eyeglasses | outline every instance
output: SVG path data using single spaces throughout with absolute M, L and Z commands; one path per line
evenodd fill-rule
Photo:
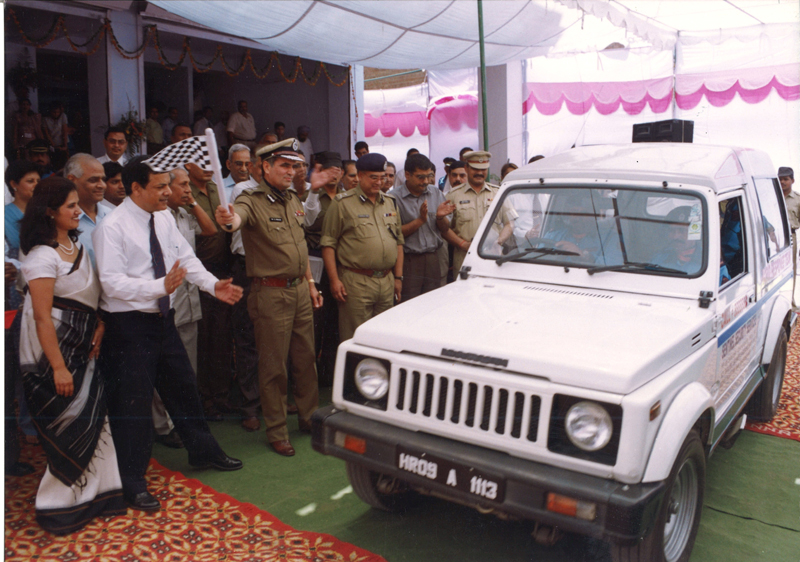
M 426 180 L 429 179 L 430 176 L 426 175 L 414 175 L 413 177 L 417 180 L 421 182 Z

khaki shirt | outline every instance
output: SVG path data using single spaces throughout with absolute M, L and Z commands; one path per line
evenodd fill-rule
M 276 277 L 288 279 L 304 276 L 308 267 L 308 254 L 303 227 L 305 217 L 302 204 L 292 192 L 285 191 L 283 200 L 273 192 L 273 188 L 262 181 L 257 188 L 247 190 L 237 197 L 234 207 L 235 213 L 239 215 L 242 221 L 241 229 L 246 261 L 246 272 L 249 277 Z
M 468 182 L 453 189 L 447 194 L 446 199 L 455 205 L 456 209 L 453 214 L 451 221 L 451 227 L 458 236 L 469 242 L 473 239 L 483 218 L 499 190 L 499 187 L 486 183 L 478 194 L 469 184 Z M 505 224 L 516 219 L 518 215 L 510 206 L 504 205 L 492 227 L 499 231 Z
M 370 201 L 360 187 L 338 194 L 328 208 L 324 220 L 321 246 L 334 248 L 339 263 L 346 268 L 384 270 L 394 267 L 397 260 L 397 246 L 404 244 L 399 213 L 393 197 L 378 193 L 375 204 Z
M 793 191 L 787 196 L 785 196 L 785 203 L 792 232 L 800 227 L 800 194 Z
M 317 250 L 321 249 L 321 240 L 323 232 L 323 227 L 325 215 L 333 200 L 324 188 L 319 190 L 319 197 L 320 211 L 312 225 L 305 227 L 307 243 L 310 249 Z M 336 193 L 343 193 L 344 191 L 341 186 L 337 186 Z
M 230 244 L 229 233 L 223 231 L 217 223 L 215 217 L 215 212 L 220 203 L 217 187 L 215 183 L 209 181 L 206 185 L 207 194 L 203 192 L 192 183 L 191 188 L 193 197 L 214 223 L 217 229 L 217 233 L 209 236 L 197 235 L 196 240 L 196 255 L 206 265 L 227 267 L 230 260 Z

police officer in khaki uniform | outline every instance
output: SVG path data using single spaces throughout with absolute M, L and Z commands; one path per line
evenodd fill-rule
M 463 159 L 468 181 L 464 184 L 453 188 L 447 195 L 446 199 L 454 208 L 449 231 L 442 236 L 454 247 L 453 270 L 454 276 L 458 275 L 471 242 L 482 220 L 500 188 L 485 181 L 489 171 L 491 154 L 484 151 L 472 151 L 464 154 Z M 499 233 L 497 243 L 502 246 L 509 238 L 513 231 L 513 222 L 518 216 L 511 207 L 505 207 L 499 215 L 500 223 L 492 226 Z
M 339 305 L 339 328 L 341 341 L 349 339 L 360 324 L 393 306 L 393 298 L 400 300 L 402 290 L 403 256 L 402 246 L 404 242 L 398 210 L 394 200 L 381 192 L 387 161 L 383 154 L 369 153 L 361 157 L 356 164 L 359 184 L 356 188 L 336 196 L 327 211 L 324 222 L 321 242 L 323 259 L 330 282 L 331 293 Z
M 247 275 L 251 278 L 251 290 L 248 300 L 248 311 L 254 325 L 259 358 L 259 382 L 262 411 L 266 424 L 267 439 L 274 450 L 285 457 L 296 454 L 289 440 L 286 421 L 287 395 L 287 359 L 291 357 L 295 401 L 298 408 L 300 430 L 310 432 L 310 417 L 318 406 L 318 392 L 313 333 L 313 308 L 319 308 L 323 303 L 312 279 L 303 227 L 304 213 L 302 203 L 288 188 L 292 183 L 295 162 L 302 161 L 296 151 L 298 147 L 294 138 L 260 148 L 256 154 L 262 158 L 263 181 L 257 187 L 244 191 L 228 209 L 218 206 L 216 213 L 217 221 L 222 225 L 233 224 L 233 231 L 241 228 L 245 254 Z M 314 171 L 311 184 L 319 187 L 328 181 L 328 172 Z

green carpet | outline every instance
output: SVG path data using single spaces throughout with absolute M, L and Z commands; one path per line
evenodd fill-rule
M 367 508 L 349 489 L 343 461 L 318 454 L 311 449 L 310 436 L 298 433 L 296 417 L 291 417 L 289 430 L 297 455 L 291 458 L 281 457 L 268 448 L 264 432 L 245 433 L 233 419 L 210 426 L 227 453 L 244 461 L 244 470 L 233 473 L 189 469 L 185 452 L 154 446 L 154 456 L 163 466 L 200 480 L 219 491 L 262 508 L 294 528 L 330 534 L 382 556 L 390 562 L 495 561 L 577 562 L 609 560 L 607 550 L 600 542 L 568 535 L 550 549 L 536 544 L 530 536 L 532 525 L 527 522 L 508 522 L 433 498 L 421 498 L 420 503 L 403 514 L 389 514 Z M 718 450 L 710 460 L 706 489 L 706 504 L 691 562 L 743 562 L 751 561 L 798 562 L 800 557 L 800 487 L 794 480 L 800 478 L 800 443 L 745 431 L 731 450 Z

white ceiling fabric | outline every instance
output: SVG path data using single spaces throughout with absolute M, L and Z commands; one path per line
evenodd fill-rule
M 255 40 L 276 51 L 337 64 L 350 64 L 384 68 L 464 68 L 479 66 L 479 41 L 477 8 L 475 0 L 445 1 L 408 1 L 392 0 L 370 1 L 293 0 L 251 1 L 225 0 L 154 0 L 153 4 L 176 15 L 226 33 Z M 484 3 L 485 48 L 487 64 L 496 65 L 537 55 L 554 44 L 564 29 L 579 22 L 581 13 L 558 4 L 555 0 L 493 0 Z
M 336 64 L 391 68 L 455 69 L 479 66 L 477 1 L 473 0 L 317 0 L 151 0 L 153 4 L 173 14 L 225 33 L 257 41 L 270 50 Z M 713 44 L 734 39 L 745 42 L 762 41 L 765 34 L 796 35 L 800 18 L 800 3 L 792 0 L 487 0 L 483 2 L 487 66 L 492 66 L 536 56 L 599 50 L 615 40 L 629 47 L 649 46 L 655 49 L 671 50 L 680 36 L 681 44 L 704 42 Z

